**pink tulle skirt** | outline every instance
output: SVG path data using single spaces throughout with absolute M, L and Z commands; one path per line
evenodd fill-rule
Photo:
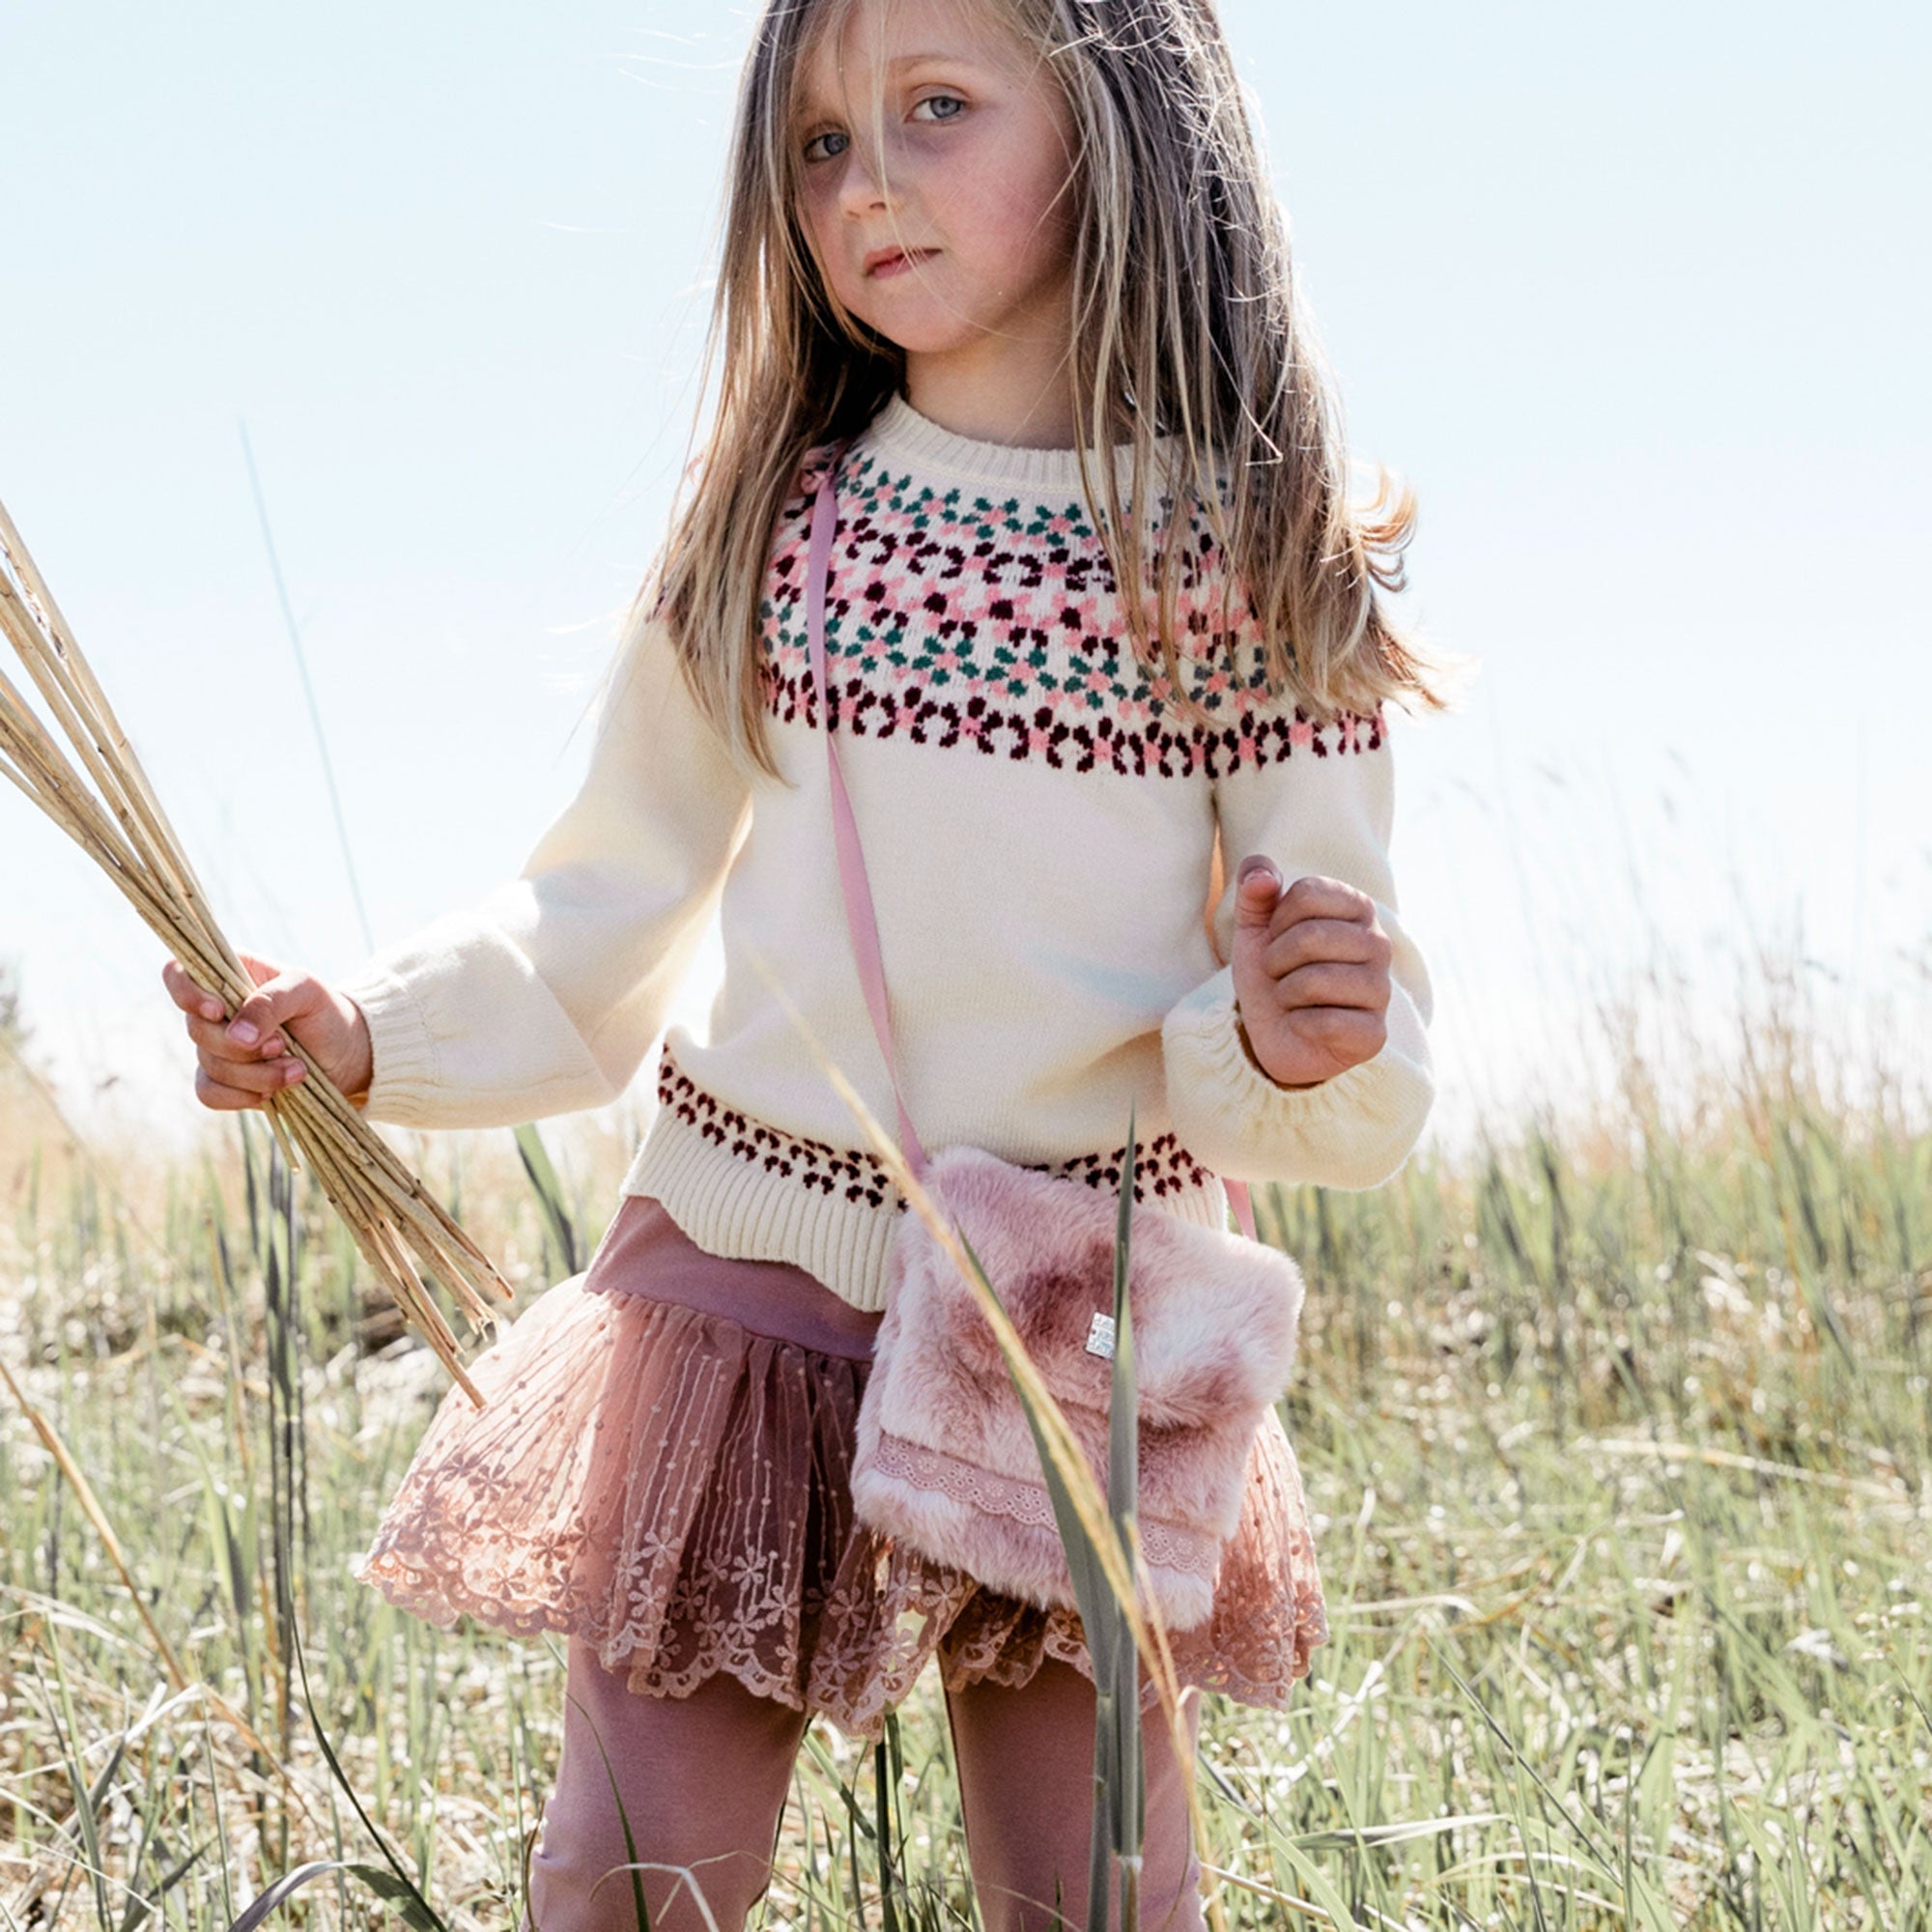
M 849 1735 L 869 1740 L 933 1656 L 948 1689 L 981 1680 L 1020 1686 L 1051 1656 L 1093 1675 L 1077 1612 L 1017 1602 L 867 1529 L 854 1518 L 848 1475 L 877 1315 L 855 1310 L 806 1271 L 786 1264 L 713 1256 L 695 1245 L 654 1198 L 627 1196 L 589 1269 L 544 1293 L 470 1368 L 488 1402 L 479 1411 L 459 1389 L 447 1392 L 355 1574 L 391 1602 L 447 1629 L 463 1614 L 515 1634 L 581 1635 L 639 1693 L 682 1695 L 719 1670 L 793 1708 L 824 1714 Z M 1250 1452 L 1240 1523 L 1224 1555 L 1208 1620 L 1171 1638 L 1180 1680 L 1264 1708 L 1282 1708 L 1328 1632 L 1297 1464 L 1272 1412 Z

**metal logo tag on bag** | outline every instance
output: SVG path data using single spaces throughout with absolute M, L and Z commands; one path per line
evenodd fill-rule
M 1085 1349 L 1087 1352 L 1107 1359 L 1114 1358 L 1116 1343 L 1116 1324 L 1114 1317 L 1097 1312 L 1093 1315 Z

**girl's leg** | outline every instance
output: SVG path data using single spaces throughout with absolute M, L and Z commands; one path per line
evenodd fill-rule
M 633 1861 L 618 1808 L 620 1799 L 639 1862 L 659 1868 L 640 1873 L 652 1932 L 738 1932 L 769 1881 L 775 1839 L 793 1763 L 808 1721 L 806 1714 L 754 1694 L 724 1672 L 707 1679 L 687 1697 L 639 1695 L 626 1689 L 623 1673 L 603 1670 L 591 1646 L 577 1637 L 570 1640 L 564 1734 L 556 1785 L 546 1808 L 542 1839 L 530 1861 L 527 1932 L 636 1932 L 638 1921 L 630 1874 L 620 1868 Z M 693 1896 L 700 1889 L 710 1918 Z
M 1057 1884 L 1061 1913 L 1069 1927 L 1082 1925 L 1086 1914 L 1092 1818 L 1095 1700 L 1092 1683 L 1071 1665 L 1049 1658 L 1026 1686 L 1011 1688 L 982 1683 L 947 1694 L 974 1883 L 987 1932 L 1052 1932 Z M 1199 1863 L 1192 1852 L 1181 1773 L 1157 1706 L 1142 1728 L 1147 1797 L 1140 1905 L 1143 1932 L 1200 1932 Z M 1188 1690 L 1180 1704 L 1192 1747 L 1200 1728 L 1200 1692 Z M 1119 1889 L 1115 1889 L 1113 1922 L 1119 1924 Z

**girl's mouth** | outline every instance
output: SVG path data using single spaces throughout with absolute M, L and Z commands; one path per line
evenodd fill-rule
M 867 278 L 886 278 L 895 276 L 930 258 L 937 251 L 930 249 L 915 249 L 909 252 L 898 248 L 875 250 L 865 259 L 864 271 Z

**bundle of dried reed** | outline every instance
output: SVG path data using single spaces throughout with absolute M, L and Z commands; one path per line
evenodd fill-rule
M 0 771 L 99 864 L 196 984 L 232 1012 L 255 984 L 214 920 L 197 880 L 117 719 L 4 506 L 0 504 L 0 627 L 44 701 L 59 735 L 0 672 Z M 350 1229 L 362 1255 L 473 1403 L 484 1400 L 458 1358 L 456 1339 L 424 1282 L 425 1271 L 443 1285 L 475 1329 L 495 1321 L 484 1293 L 508 1301 L 513 1293 L 487 1257 L 421 1185 L 293 1038 L 289 1047 L 307 1066 L 307 1078 L 268 1100 L 269 1119 L 292 1166 L 306 1165 Z

